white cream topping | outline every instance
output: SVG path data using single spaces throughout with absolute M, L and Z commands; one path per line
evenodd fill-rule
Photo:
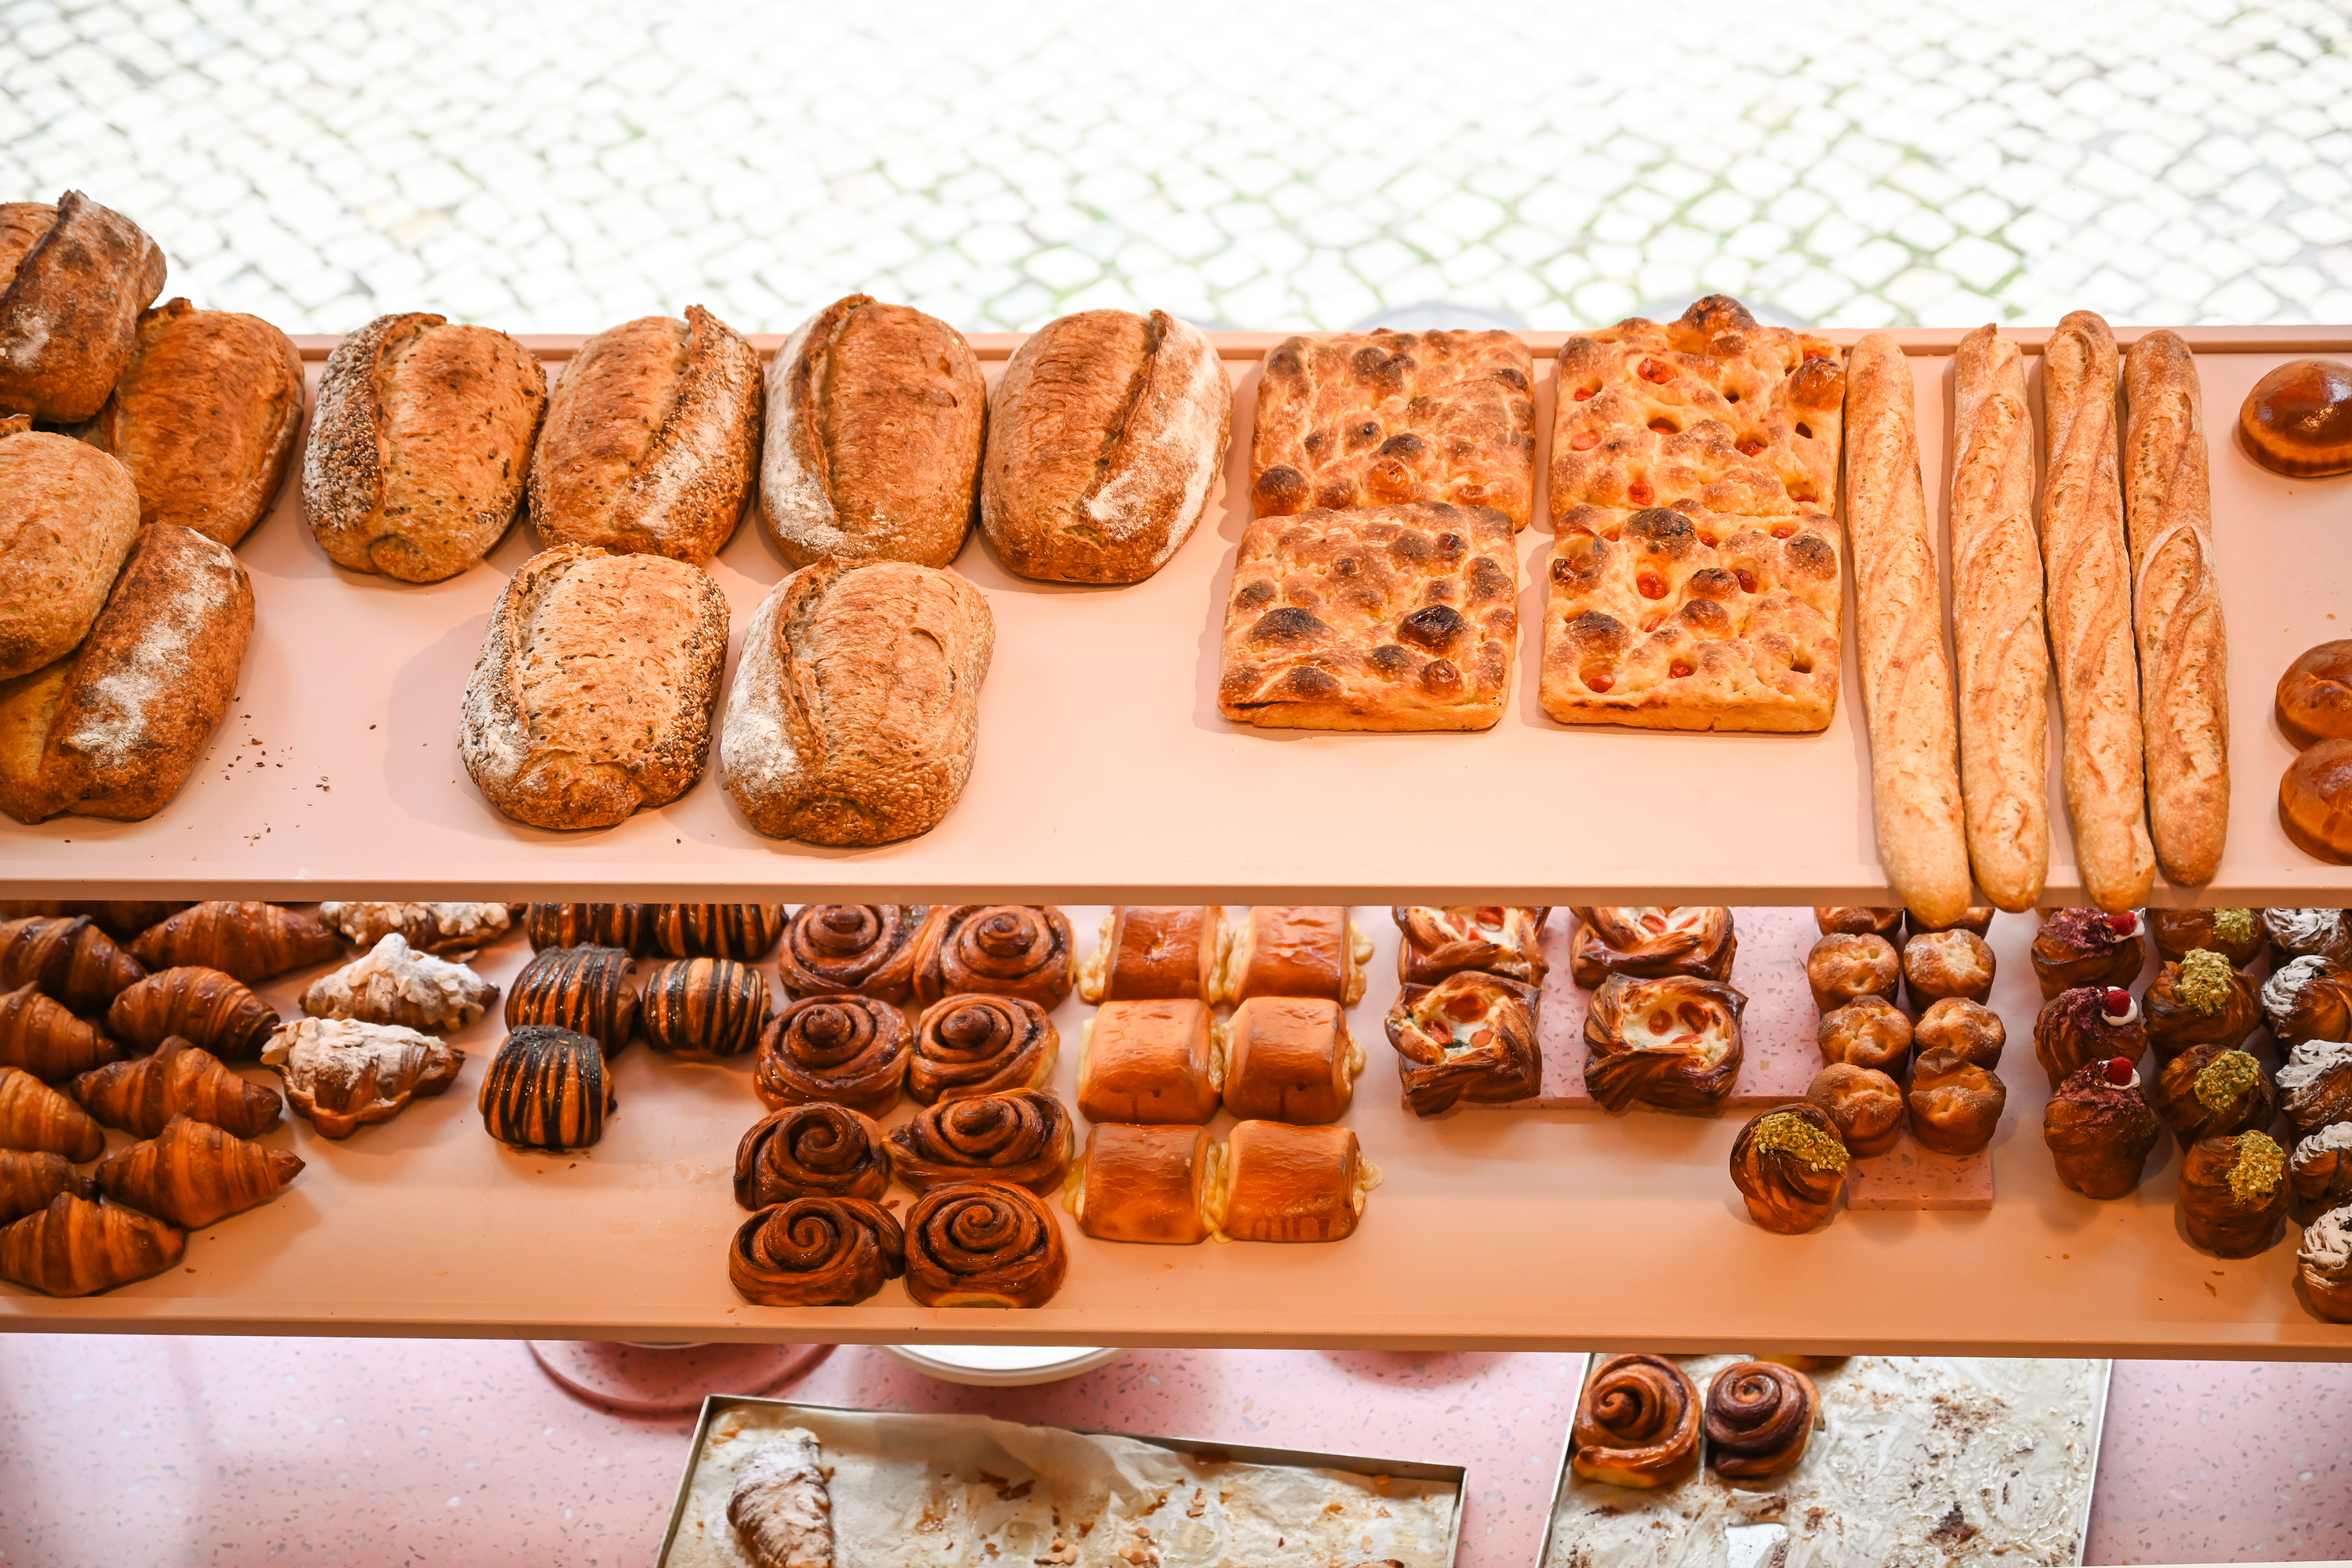
M 2124 1012 L 2119 1015 L 2105 1011 L 2103 1001 L 2101 1016 L 2104 1022 L 2112 1026 L 2126 1026 L 2140 1019 L 2140 1010 L 2137 998 L 2128 998 Z
M 2305 1155 L 2327 1152 L 2352 1152 L 2352 1122 L 2337 1122 L 2323 1127 L 2302 1140 L 2294 1152 L 2298 1159 Z
M 2325 946 L 2341 932 L 2342 911 L 2335 909 L 2295 909 L 2273 908 L 2263 910 L 2261 919 L 2266 934 L 2280 947 L 2293 953 L 2307 954 Z
M 2266 1015 L 2275 1026 L 2299 1002 L 2303 992 L 2322 974 L 2327 966 L 2327 960 L 2316 954 L 2307 954 L 2294 959 L 2278 969 L 2263 985 L 2260 999 Z
M 2352 1204 L 2325 1213 L 2305 1230 L 2298 1256 L 2302 1264 L 2323 1276 L 2352 1276 Z
M 2287 1063 L 2277 1071 L 2275 1082 L 2282 1090 L 2298 1091 L 2333 1072 L 2352 1069 L 2352 1043 L 2312 1040 L 2294 1047 Z

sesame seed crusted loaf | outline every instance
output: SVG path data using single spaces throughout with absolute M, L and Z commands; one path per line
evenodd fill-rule
M 0 203 L 0 413 L 23 413 L 46 421 L 79 422 L 96 414 L 113 389 L 132 353 L 137 318 L 161 291 L 167 271 L 161 248 L 132 221 L 69 189 L 53 205 L 36 203 Z

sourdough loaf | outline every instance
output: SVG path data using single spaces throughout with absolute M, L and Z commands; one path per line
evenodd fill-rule
M 116 384 L 131 354 L 137 320 L 163 288 L 167 266 L 163 252 L 136 223 L 69 190 L 55 204 L 0 203 L 0 413 L 23 413 L 46 421 L 79 422 L 96 414 Z
M 0 419 L 0 680 L 25 675 L 68 655 L 90 630 L 139 529 L 138 500 L 130 477 L 113 458 L 66 436 L 31 430 L 22 416 Z

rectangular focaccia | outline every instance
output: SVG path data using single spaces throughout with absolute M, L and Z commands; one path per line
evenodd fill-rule
M 1498 510 L 1426 502 L 1353 510 L 1314 510 L 1294 516 L 1261 517 L 1246 530 L 1238 552 L 1223 635 L 1219 707 L 1224 718 L 1259 727 L 1346 731 L 1484 730 L 1497 722 L 1507 697 L 1516 644 L 1518 572 L 1511 524 Z
M 1827 726 L 1836 703 L 1843 572 L 1834 519 L 1844 387 L 1841 351 L 1822 338 L 1759 325 L 1736 300 L 1715 295 L 1667 325 L 1637 319 L 1570 340 L 1562 348 L 1549 487 L 1555 541 L 1549 571 L 1541 694 L 1544 710 L 1560 722 L 1695 730 L 1816 731 Z
M 1257 395 L 1252 458 L 1253 516 L 1263 517 L 1425 500 L 1495 509 L 1507 516 L 1515 531 L 1531 519 L 1535 426 L 1530 350 L 1517 335 L 1504 331 L 1377 331 L 1287 339 L 1266 356 Z

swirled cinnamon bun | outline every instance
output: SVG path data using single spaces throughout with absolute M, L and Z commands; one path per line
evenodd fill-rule
M 1394 906 L 1391 912 L 1400 930 L 1399 983 L 1433 984 L 1462 971 L 1482 971 L 1539 985 L 1549 967 L 1541 951 L 1543 927 L 1549 911 L 1530 907 L 1490 906 L 1460 907 Z
M 1923 1053 L 1914 1064 L 1906 1099 L 1914 1139 L 1927 1149 L 1952 1155 L 1973 1153 L 1988 1146 L 1997 1129 L 2005 1106 L 2006 1088 L 1996 1074 L 1970 1063 L 1947 1048 Z
M 1059 1191 L 1068 1172 L 1075 1142 L 1070 1114 L 1052 1093 L 1038 1089 L 1023 1089 L 940 1102 L 918 1113 L 910 1122 L 887 1133 L 893 1170 L 899 1180 L 919 1191 L 952 1182 L 985 1181 L 1018 1185 L 1047 1197 Z
M 2162 1130 L 2144 1097 L 2139 1075 L 2127 1059 L 2120 1057 L 2085 1063 L 2065 1077 L 2044 1109 L 2043 1138 L 2063 1184 L 2085 1196 L 2100 1200 L 2122 1197 L 2136 1188 Z
M 1921 1051 L 1948 1047 L 1977 1066 L 1997 1070 L 2006 1046 L 2006 1027 L 2000 1016 L 1984 1004 L 1963 997 L 1945 997 L 1924 1010 L 1913 1029 L 1914 1045 Z
M 1791 1236 L 1817 1228 L 1832 1218 L 1850 1165 L 1850 1155 L 1833 1121 L 1818 1107 L 1800 1100 L 1760 1112 L 1742 1128 L 1730 1152 L 1730 1172 L 1753 1220 L 1762 1228 Z
M 1899 1138 L 1906 1114 L 1904 1091 L 1895 1079 L 1880 1070 L 1842 1062 L 1825 1067 L 1811 1081 L 1805 1095 L 1808 1101 L 1824 1111 L 1834 1124 L 1852 1158 L 1871 1158 L 1889 1152 Z
M 1812 1380 L 1801 1371 L 1772 1363 L 1747 1360 L 1721 1369 L 1710 1383 L 1706 1398 L 1703 1423 L 1708 1465 L 1720 1476 L 1744 1481 L 1777 1476 L 1795 1467 L 1803 1458 L 1820 1415 L 1820 1394 Z
M 2178 960 L 2198 947 L 2220 952 L 2233 966 L 2243 969 L 2262 955 L 2267 942 L 2259 916 L 2265 911 L 2244 908 L 2187 910 L 2149 909 L 2146 920 L 2160 959 Z
M 1745 995 L 1725 984 L 1684 976 L 1651 979 L 1612 974 L 1592 994 L 1583 1031 L 1588 1048 L 1584 1074 L 1588 1090 L 1607 1110 L 1621 1114 L 1638 1105 L 1675 1113 L 1706 1116 L 1717 1115 L 1734 1088 L 1745 1058 L 1741 1023 Z
M 1935 923 L 1923 921 L 1916 914 L 1906 910 L 1904 916 L 1905 943 L 1919 935 L 1949 931 L 1966 931 L 1981 937 L 1988 933 L 1995 910 L 1991 906 L 1969 906 L 1957 918 L 1948 922 Z
M 2231 1136 L 2206 1138 L 2191 1145 L 2185 1155 L 2177 1192 L 2177 1207 L 2183 1231 L 2191 1243 L 2226 1259 L 2253 1257 L 2275 1242 L 2285 1213 L 2285 1152 L 2265 1132 L 2252 1131 Z
M 1826 1014 L 1864 996 L 1878 996 L 1892 1002 L 1897 994 L 1902 973 L 1899 955 L 1892 942 L 1870 934 L 1832 934 L 1821 937 L 1810 950 L 1803 967 L 1816 1008 Z
M 1224 1032 L 1204 1002 L 1189 997 L 1177 999 L 1108 1001 L 1084 1025 L 1080 1050 L 1077 1102 L 1080 1112 L 1096 1122 L 1203 1124 L 1213 1119 L 1220 1104 L 1225 1072 Z
M 1901 907 L 1815 906 L 1813 911 L 1819 934 L 1868 934 L 1882 937 L 1893 944 L 1900 944 L 1906 910 Z
M 786 923 L 779 960 L 780 977 L 786 993 L 793 997 L 854 993 L 901 1004 L 912 994 L 914 971 L 920 938 L 927 925 L 944 916 L 946 906 L 809 904 L 802 906 Z
M 753 1066 L 753 1089 L 770 1107 L 819 1101 L 839 1104 L 875 1117 L 885 1116 L 898 1100 L 912 1059 L 912 1032 L 898 1007 L 879 998 L 856 994 L 806 996 L 778 1012 L 763 1030 Z
M 2240 1045 L 2263 1020 L 2259 996 L 2252 984 L 2219 954 L 2208 950 L 2194 950 L 2182 960 L 2166 963 L 2142 995 L 2142 1008 L 2149 1044 L 2159 1060 L 2168 1060 L 2195 1044 L 2215 1043 L 2230 1048 Z
M 1212 980 L 1211 1001 L 1235 1005 L 1255 997 L 1298 997 L 1328 999 L 1350 1007 L 1362 998 L 1367 981 L 1364 966 L 1373 953 L 1371 941 L 1355 923 L 1348 909 L 1337 906 L 1254 906 L 1226 931 L 1223 947 Z
M 2263 984 L 2258 994 L 2264 1019 L 2282 1047 L 2289 1049 L 2307 1040 L 2352 1040 L 2352 967 L 2315 953 L 2294 958 L 2278 966 Z
M 1593 1369 L 1580 1394 L 1571 1430 L 1571 1465 L 1577 1475 L 1590 1481 L 1643 1489 L 1661 1489 L 1686 1478 L 1696 1468 L 1700 1456 L 1701 1412 L 1697 1390 L 1682 1369 L 1661 1356 L 1623 1353 L 1608 1358 Z
M 2298 1250 L 2298 1281 L 2310 1310 L 2326 1321 L 2352 1324 L 2352 1204 L 2321 1214 L 2305 1229 Z
M 1091 1129 L 1082 1160 L 1069 1180 L 1065 1203 L 1085 1234 L 1100 1239 L 1142 1244 L 1191 1245 L 1206 1240 L 1212 1233 L 1209 1205 L 1211 1190 L 1222 1187 L 1223 1147 L 1213 1142 L 1207 1127 L 1185 1125 L 1131 1125 L 1098 1122 Z
M 2129 986 L 2136 982 L 2145 961 L 2144 921 L 2134 911 L 2109 913 L 2095 909 L 2069 908 L 2052 910 L 2043 921 L 2031 948 L 2031 958 L 2046 1000 L 2069 988 L 2089 985 Z
M 2352 965 L 2352 921 L 2343 909 L 2266 908 L 2258 911 L 2257 919 L 2277 965 L 2299 957 L 2315 954 Z
M 918 1198 L 905 1219 L 907 1286 L 909 1296 L 923 1307 L 1041 1307 L 1059 1290 L 1067 1271 L 1067 1250 L 1053 1210 L 1045 1201 L 1023 1187 L 991 1182 L 954 1182 L 932 1187 Z
M 1318 1126 L 1338 1121 L 1351 1103 L 1353 1077 L 1364 1068 L 1364 1051 L 1349 1032 L 1345 1013 L 1337 1002 L 1325 998 L 1256 996 L 1244 1002 L 1226 1023 L 1226 1066 L 1222 1093 L 1224 1108 L 1236 1118 Z
M 1326 1243 L 1346 1239 L 1359 1225 L 1371 1190 L 1380 1184 L 1382 1173 L 1362 1152 L 1354 1131 L 1344 1126 L 1297 1126 L 1265 1121 L 1242 1121 L 1232 1129 L 1207 1194 L 1207 1213 L 1215 1233 L 1229 1240 L 1282 1243 Z
M 2299 1141 L 2288 1160 L 2288 1182 L 2296 1214 L 2307 1220 L 2322 1211 L 2352 1200 L 2352 1122 L 2326 1126 Z
M 1409 1107 L 1419 1116 L 1438 1115 L 1463 1100 L 1482 1103 L 1506 1102 L 1533 1097 L 1541 1089 L 1541 1060 L 1535 1029 L 1538 994 L 1534 984 L 1491 973 L 1461 971 L 1433 984 L 1406 984 L 1384 1020 L 1388 1037 L 1398 1053 L 1400 1076 Z
M 2277 1089 L 2267 1068 L 2252 1053 L 2210 1042 L 2191 1047 L 2165 1063 L 2155 1078 L 2154 1108 L 2185 1148 L 2204 1138 L 2231 1136 L 2242 1131 L 2267 1130 L 2278 1115 Z
M 739 1143 L 734 1168 L 734 1188 L 739 1205 L 756 1211 L 802 1195 L 879 1199 L 887 1188 L 892 1173 L 890 1156 L 878 1124 L 859 1112 L 833 1103 L 790 1104 L 769 1114 L 747 1131 Z
M 885 1282 L 905 1270 L 905 1240 L 898 1220 L 876 1204 L 866 1199 L 803 1196 L 765 1208 L 739 1225 L 730 1246 L 729 1275 L 736 1289 L 750 1302 L 772 1306 L 824 1306 L 856 1304 L 875 1295 Z
M 1570 944 L 1571 974 L 1578 986 L 1595 989 L 1612 973 L 1651 979 L 1680 974 L 1727 983 L 1736 954 L 1737 941 L 1730 910 L 1721 907 L 1571 906 L 1578 925 Z
M 1224 938 L 1224 913 L 1222 906 L 1119 906 L 1104 915 L 1098 944 L 1074 970 L 1077 993 L 1087 1002 L 1208 999 L 1210 981 Z
M 950 994 L 972 994 L 1018 997 L 1051 1010 L 1071 993 L 1075 942 L 1072 929 L 1063 911 L 1053 906 L 952 906 L 924 932 L 916 962 L 914 982 L 917 999 L 928 1005 Z
M 2329 1125 L 2352 1121 L 2352 1044 L 2340 1040 L 2309 1040 L 2294 1047 L 2286 1063 L 2278 1071 L 2275 1082 L 2281 1095 L 2281 1108 L 2298 1136 L 2306 1136 Z
M 916 1023 L 907 1090 L 922 1105 L 1043 1085 L 1050 1079 L 1058 1050 L 1058 1031 L 1041 1007 L 1025 998 L 983 994 L 954 994 L 927 1006 Z
M 2121 1058 L 2136 1067 L 2147 1052 L 2147 1032 L 2137 1000 L 2123 987 L 2074 986 L 2045 1003 L 2036 1018 L 2034 1037 L 2036 1056 L 2052 1085 L 2061 1084 L 2086 1064 Z
M 1907 1015 L 1883 996 L 1866 995 L 1821 1016 L 1817 1030 L 1817 1043 L 1824 1064 L 1844 1064 L 1900 1075 L 1907 1067 L 1915 1039 L 1915 1028 Z
M 1979 1003 L 1986 1001 L 1996 975 L 1996 959 L 1990 945 L 1973 931 L 1958 928 L 1914 934 L 1904 948 L 1901 958 L 1906 993 L 1913 1009 L 1922 1010 L 1945 998 L 1958 997 Z

